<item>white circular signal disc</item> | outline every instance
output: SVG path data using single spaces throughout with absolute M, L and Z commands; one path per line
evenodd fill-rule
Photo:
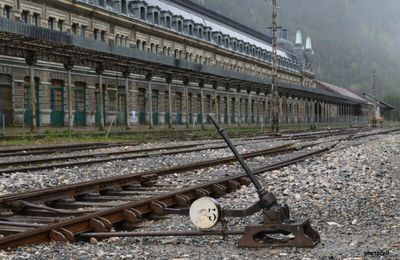
M 189 213 L 190 218 L 194 225 L 201 229 L 209 229 L 215 226 L 218 222 L 221 216 L 220 207 L 218 203 L 215 199 L 208 197 L 203 197 L 193 202 L 190 208 Z

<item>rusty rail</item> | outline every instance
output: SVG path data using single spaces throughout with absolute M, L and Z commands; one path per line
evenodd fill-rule
M 116 155 L 127 154 L 138 154 L 140 155 L 123 156 L 112 158 L 81 162 L 71 162 L 67 163 L 51 164 L 42 166 L 38 166 L 24 167 L 0 170 L 0 174 L 4 173 L 17 172 L 23 172 L 46 169 L 59 168 L 81 165 L 92 164 L 117 160 L 124 160 L 141 158 L 150 157 L 157 155 L 170 155 L 180 153 L 184 153 L 196 151 L 200 151 L 210 149 L 221 149 L 226 148 L 226 145 L 221 145 L 209 147 L 197 148 L 182 150 L 184 148 L 195 147 L 201 145 L 195 144 L 190 145 L 172 146 L 151 148 L 141 149 L 134 149 L 122 151 L 117 151 L 102 153 L 91 153 L 83 155 L 64 156 L 58 157 L 26 160 L 9 162 L 0 162 L 0 168 L 13 167 L 11 166 L 19 165 L 17 166 L 43 163 L 47 163 L 56 161 L 71 160 L 75 159 L 92 158 L 104 157 Z M 149 154 L 146 152 L 151 152 L 163 150 L 172 150 L 174 149 L 182 149 L 174 151 L 166 152 L 161 152 L 153 154 Z
M 8 207 L 7 203 L 18 200 L 26 200 L 32 202 L 46 202 L 72 196 L 76 196 L 89 193 L 127 185 L 134 182 L 139 183 L 147 180 L 147 176 L 162 176 L 175 173 L 179 173 L 213 166 L 221 164 L 231 163 L 236 161 L 234 156 L 204 161 L 157 170 L 138 173 L 134 174 L 112 177 L 99 180 L 91 181 L 59 187 L 45 189 L 38 191 L 27 192 L 19 194 L 13 194 L 0 197 L 0 208 L 6 208 Z M 294 151 L 299 148 L 293 147 L 293 144 L 289 144 L 268 149 L 247 153 L 242 156 L 245 158 L 251 158 L 259 156 L 274 155 L 287 152 Z
M 145 214 L 162 212 L 161 204 L 170 207 L 178 205 L 183 206 L 181 197 L 186 198 L 185 204 L 189 205 L 190 201 L 199 197 L 206 195 L 217 197 L 223 196 L 227 192 L 238 189 L 242 185 L 248 185 L 250 182 L 244 173 L 203 184 L 194 186 L 156 196 L 137 202 L 128 203 L 123 205 L 89 214 L 58 223 L 36 228 L 36 229 L 13 235 L 0 239 L 0 248 L 4 249 L 34 243 L 46 242 L 51 240 L 74 241 L 76 235 L 93 230 L 98 231 L 108 231 L 105 225 L 111 225 L 118 222 L 125 221 L 137 222 Z M 286 161 L 286 163 L 279 163 L 268 167 L 268 170 L 278 169 L 293 162 L 297 162 L 324 153 L 338 144 L 336 143 L 327 148 L 317 151 Z M 94 222 L 100 218 L 101 228 L 95 228 Z M 229 161 L 236 160 L 230 156 Z M 257 169 L 255 172 L 260 173 Z M 22 197 L 27 198 L 24 194 Z M 5 202 L 3 198 L 2 203 Z
M 163 208 L 176 206 L 185 207 L 189 205 L 192 200 L 202 196 L 207 196 L 220 197 L 228 192 L 236 190 L 242 185 L 246 185 L 251 184 L 244 174 L 238 174 L 233 176 L 194 186 L 175 191 L 153 196 L 140 201 L 126 203 L 122 205 L 76 217 L 65 221 L 38 227 L 28 231 L 4 237 L 0 239 L 0 248 L 5 249 L 28 244 L 44 242 L 52 240 L 61 241 L 74 241 L 80 234 L 93 231 L 98 232 L 108 232 L 113 224 L 124 222 L 132 224 L 140 222 L 143 216 L 150 213 L 155 214 L 163 214 Z M 87 182 L 88 191 L 84 185 L 75 185 L 24 194 L 12 195 L 0 198 L 1 206 L 9 207 L 9 202 L 17 200 L 36 201 L 48 201 L 50 196 L 52 200 L 65 197 L 66 195 L 73 196 L 79 195 L 79 190 L 81 189 L 82 194 L 103 188 L 123 185 L 122 181 L 126 177 L 125 184 L 138 175 L 131 175 L 111 178 L 94 182 Z M 300 162 L 312 157 L 324 154 L 335 148 L 341 142 L 349 138 L 343 138 L 337 142 L 322 149 L 299 156 L 295 158 L 255 170 L 254 172 L 258 174 L 264 172 L 277 169 L 295 163 Z M 166 170 L 168 172 L 156 171 L 161 175 L 177 172 L 171 168 Z M 193 170 L 193 168 L 187 166 L 183 166 L 177 170 L 184 171 Z M 399 129 L 382 132 L 370 134 L 371 135 L 381 134 L 399 131 Z M 234 160 L 234 158 L 225 158 L 223 164 Z M 56 191 L 55 195 L 50 193 L 50 190 Z M 260 156 L 264 154 L 255 155 L 253 152 L 252 156 Z M 244 158 L 250 158 L 248 154 Z M 206 164 L 201 167 L 207 167 Z

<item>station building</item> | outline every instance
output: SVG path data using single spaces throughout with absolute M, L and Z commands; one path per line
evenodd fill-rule
M 104 126 L 114 121 L 129 128 L 139 125 L 155 126 L 160 125 L 203 125 L 209 123 L 206 114 L 214 115 L 222 123 L 229 125 L 270 124 L 272 117 L 271 85 L 272 65 L 271 31 L 261 33 L 196 4 L 183 0 L 0 0 L 0 111 L 7 125 L 62 126 Z M 367 123 L 371 102 L 351 92 L 330 84 L 316 81 L 313 62 L 314 54 L 310 37 L 303 38 L 301 32 L 297 31 L 295 43 L 288 40 L 288 30 L 280 28 L 278 32 L 278 61 L 279 118 L 281 124 L 299 124 L 348 122 L 356 120 L 360 123 Z

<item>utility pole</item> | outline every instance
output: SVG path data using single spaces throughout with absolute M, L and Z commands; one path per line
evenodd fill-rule
M 271 85 L 272 103 L 272 111 L 273 115 L 272 122 L 272 132 L 274 133 L 278 133 L 279 131 L 279 116 L 278 97 L 278 93 L 276 80 L 277 76 L 277 11 L 278 7 L 277 4 L 277 0 L 272 0 L 272 81 Z
M 372 125 L 373 127 L 377 127 L 377 123 L 378 119 L 377 115 L 378 105 L 377 97 L 376 84 L 376 68 L 377 66 L 375 61 L 374 59 L 373 68 L 373 95 L 375 100 L 374 105 L 374 112 L 372 120 Z

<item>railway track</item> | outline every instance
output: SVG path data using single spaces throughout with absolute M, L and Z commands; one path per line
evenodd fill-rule
M 126 142 L 99 142 L 83 143 L 67 144 L 44 146 L 34 146 L 14 147 L 4 148 L 0 149 L 0 157 L 13 157 L 35 155 L 46 155 L 58 153 L 65 153 L 77 151 L 88 150 L 93 150 L 111 148 L 126 146 L 135 146 L 140 143 L 124 141 Z M 292 139 L 309 138 L 321 136 L 325 136 L 341 132 L 353 132 L 359 130 L 363 128 L 351 128 L 349 129 L 340 129 L 320 131 L 310 131 L 306 132 L 302 131 L 298 132 L 289 132 L 285 133 L 280 137 L 273 136 L 267 135 L 262 132 L 258 133 L 254 135 L 250 136 L 245 133 L 242 135 L 237 134 L 233 139 L 247 140 L 266 139 L 275 139 L 279 140 L 284 139 Z M 219 143 L 223 142 L 219 140 L 211 140 L 209 142 Z
M 202 196 L 220 197 L 250 183 L 245 174 L 239 174 L 203 183 L 182 187 L 172 187 L 168 184 L 155 184 L 157 178 L 162 181 L 162 176 L 186 172 L 218 165 L 231 163 L 235 161 L 235 157 L 228 157 L 164 169 L 123 176 L 109 178 L 88 182 L 0 197 L 0 232 L 4 237 L 0 239 L 0 248 L 5 249 L 27 244 L 44 242 L 52 240 L 61 241 L 73 241 L 83 238 L 79 235 L 88 232 L 107 232 L 114 228 L 132 228 L 150 214 L 163 215 L 165 207 L 186 207 L 195 199 Z M 321 155 L 334 149 L 338 149 L 338 144 L 347 140 L 366 137 L 378 134 L 390 133 L 399 129 L 360 135 L 356 137 L 350 136 L 341 138 L 321 149 L 299 155 L 293 158 L 253 170 L 257 174 L 266 172 L 300 162 L 312 157 Z M 296 151 L 313 146 L 311 144 L 303 146 L 285 146 L 244 154 L 244 158 L 252 158 L 260 156 L 269 156 Z
M 175 205 L 182 206 L 189 205 L 193 199 L 205 195 L 218 197 L 250 183 L 244 175 L 238 175 L 180 189 L 171 188 L 167 185 L 158 185 L 152 186 L 155 178 L 172 174 L 180 173 L 213 166 L 235 162 L 235 157 L 229 157 L 206 161 L 159 170 L 125 176 L 115 177 L 83 183 L 48 189 L 0 197 L 0 234 L 5 235 L 0 240 L 0 248 L 14 247 L 19 245 L 42 242 L 52 240 L 73 241 L 80 233 L 93 230 L 105 232 L 111 228 L 112 224 L 123 220 L 132 225 L 141 221 L 145 215 L 151 213 L 160 214 L 164 205 L 170 206 Z M 300 146 L 302 147 L 285 146 L 244 154 L 244 158 L 252 158 L 260 156 L 271 156 L 303 149 L 312 145 Z M 295 158 L 296 161 L 324 152 L 328 147 L 309 154 Z M 290 164 L 293 160 L 269 166 L 267 170 L 279 168 Z
M 126 160 L 178 154 L 207 150 L 227 148 L 225 147 L 227 146 L 219 141 L 211 141 L 203 145 L 217 144 L 213 146 L 202 146 L 203 144 L 174 145 L 172 146 L 158 147 L 142 149 L 132 149 L 108 152 L 95 153 L 91 150 L 85 154 L 61 156 L 57 156 L 49 158 L 45 158 L 9 161 L 0 162 L 0 175 L 8 173 L 19 172 L 28 172 L 40 170 L 60 168 L 70 167 L 102 163 L 119 160 Z M 305 133 L 293 135 L 288 135 L 277 138 L 276 137 L 264 136 L 253 138 L 244 138 L 243 141 L 266 140 L 272 139 L 283 140 L 315 139 L 338 135 L 344 135 L 361 131 L 358 129 L 350 129 L 346 130 L 326 131 L 314 133 Z M 96 149 L 132 145 L 134 144 L 121 143 L 103 144 L 99 143 L 100 147 L 96 147 Z M 44 148 L 39 147 L 35 151 L 43 152 L 48 151 Z M 89 149 L 88 147 L 93 147 L 89 144 L 85 144 L 80 148 Z M 57 151 L 62 151 L 60 147 L 51 147 L 50 150 L 57 149 Z M 78 149 L 79 145 L 72 145 L 68 148 Z M 247 144 L 244 142 L 238 142 L 237 145 Z
M 194 152 L 207 150 L 222 149 L 226 148 L 226 144 L 222 144 L 211 146 L 199 147 L 196 143 L 191 145 L 187 145 L 151 148 L 122 151 L 94 154 L 68 156 L 49 158 L 7 162 L 0 163 L 0 171 L 0 175 L 7 173 L 18 172 L 24 172 L 48 169 L 70 167 L 94 164 L 102 163 L 119 160 L 128 160 L 142 158 L 146 158 Z M 35 164 L 38 163 L 43 163 L 43 165 L 36 166 L 20 167 L 18 166 Z M 66 160 L 78 160 L 80 161 L 65 162 Z M 90 160 L 81 160 L 85 158 L 95 158 Z M 59 163 L 49 163 L 55 161 L 64 161 Z M 243 142 L 241 143 L 237 143 L 237 145 L 247 144 Z M 122 154 L 129 154 L 131 155 L 117 156 Z M 14 168 L 5 168 L 8 167 L 12 167 L 17 166 Z
M 69 144 L 46 146 L 26 147 L 20 148 L 16 148 L 0 149 L 0 157 L 13 157 L 18 156 L 37 155 L 72 152 L 76 151 L 87 150 L 92 150 L 110 148 L 124 146 L 135 146 L 139 143 L 125 142 L 111 142 L 107 143 L 103 142 L 99 142 L 97 143 L 91 143 L 73 144 Z

